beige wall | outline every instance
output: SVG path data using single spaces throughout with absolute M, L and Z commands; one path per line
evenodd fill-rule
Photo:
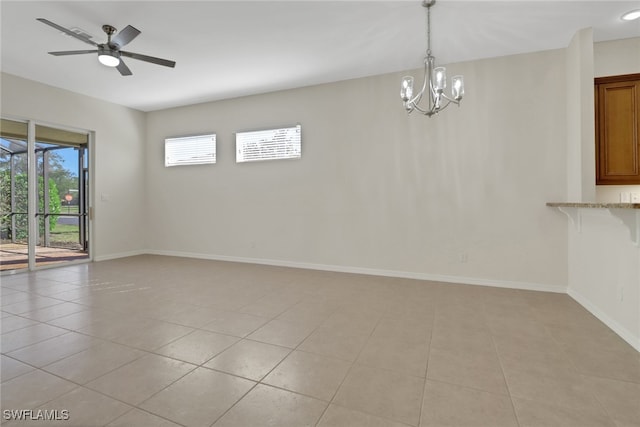
M 594 71 L 595 77 L 601 77 L 613 75 L 618 75 L 640 73 L 640 37 L 596 43 L 594 45 Z
M 564 200 L 566 191 L 565 125 L 564 84 L 564 49 L 450 65 L 449 74 L 464 73 L 468 93 L 462 104 L 432 118 L 405 114 L 399 99 L 399 85 L 404 72 L 149 113 L 147 133 L 147 173 L 148 249 L 153 252 L 337 269 L 564 291 L 567 280 L 566 219 L 544 205 L 549 200 Z M 303 159 L 247 164 L 234 164 L 234 131 L 294 124 L 302 123 Z M 218 164 L 210 166 L 163 168 L 163 141 L 166 137 L 211 131 L 218 134 Z
M 93 185 L 91 199 L 95 214 L 92 240 L 92 253 L 95 259 L 101 259 L 139 253 L 145 249 L 144 233 L 145 215 L 144 209 L 145 167 L 145 113 L 10 75 L 2 72 L 1 114 L 6 117 L 35 120 L 47 124 L 70 127 L 95 132 L 92 178 Z

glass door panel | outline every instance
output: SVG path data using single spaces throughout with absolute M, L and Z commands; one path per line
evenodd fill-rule
M 27 269 L 29 265 L 28 246 L 29 231 L 28 188 L 28 160 L 27 123 L 3 119 L 0 123 L 0 271 Z
M 36 145 L 35 154 L 37 167 L 38 207 L 37 217 L 38 223 L 35 256 L 36 266 L 57 264 L 62 262 L 88 259 L 87 182 L 88 174 L 87 165 L 88 143 L 86 134 L 75 133 L 42 126 L 36 126 Z

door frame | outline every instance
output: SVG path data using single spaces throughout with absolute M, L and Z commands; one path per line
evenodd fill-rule
M 95 158 L 94 154 L 95 148 L 95 135 L 94 131 L 39 120 L 17 117 L 3 114 L 0 118 L 27 124 L 27 150 L 28 200 L 28 230 L 29 234 L 28 245 L 28 267 L 20 269 L 3 271 L 0 275 L 9 275 L 29 271 L 42 270 L 92 262 L 94 258 L 95 237 L 94 226 L 95 186 Z M 88 194 L 84 196 L 88 204 L 87 220 L 88 243 L 87 247 L 88 257 L 84 259 L 72 261 L 51 265 L 36 266 L 36 250 L 37 242 L 35 238 L 38 232 L 38 218 L 36 214 L 38 210 L 37 167 L 37 161 L 35 149 L 36 139 L 36 125 L 87 135 L 87 149 L 88 153 L 87 164 Z M 83 177 L 79 176 L 78 180 L 82 181 Z

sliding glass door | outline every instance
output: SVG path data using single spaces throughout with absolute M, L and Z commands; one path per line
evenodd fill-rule
M 27 139 L 28 127 L 27 123 L 6 120 L 2 120 L 0 131 L 0 223 L 0 267 L 2 271 L 28 268 L 29 262 L 28 246 L 29 240 L 29 207 L 28 190 L 29 184 Z
M 89 189 L 88 134 L 59 129 L 53 127 L 2 119 L 0 130 L 0 172 L 2 181 L 1 216 L 0 271 L 17 270 L 89 259 Z

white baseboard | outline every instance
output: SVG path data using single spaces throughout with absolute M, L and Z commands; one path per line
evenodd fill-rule
M 635 349 L 640 352 L 640 337 L 635 335 L 616 321 L 612 319 L 589 300 L 579 293 L 572 289 L 568 289 L 567 293 L 575 300 L 592 314 L 601 321 L 623 339 Z
M 150 252 L 143 250 L 136 250 L 138 251 L 125 252 L 105 255 L 103 256 L 94 256 L 93 260 L 98 262 L 100 261 L 104 261 L 116 259 L 129 257 L 143 255 L 147 254 Z
M 349 273 L 369 275 L 412 279 L 464 284 L 497 287 L 515 289 L 563 293 L 567 292 L 566 287 L 561 286 L 523 282 L 476 278 L 470 277 L 432 274 L 427 273 L 392 270 L 376 269 L 361 267 L 308 263 L 292 261 L 242 257 L 210 254 L 191 253 L 187 252 L 150 250 L 145 253 L 149 254 L 213 260 L 246 263 L 306 269 Z

